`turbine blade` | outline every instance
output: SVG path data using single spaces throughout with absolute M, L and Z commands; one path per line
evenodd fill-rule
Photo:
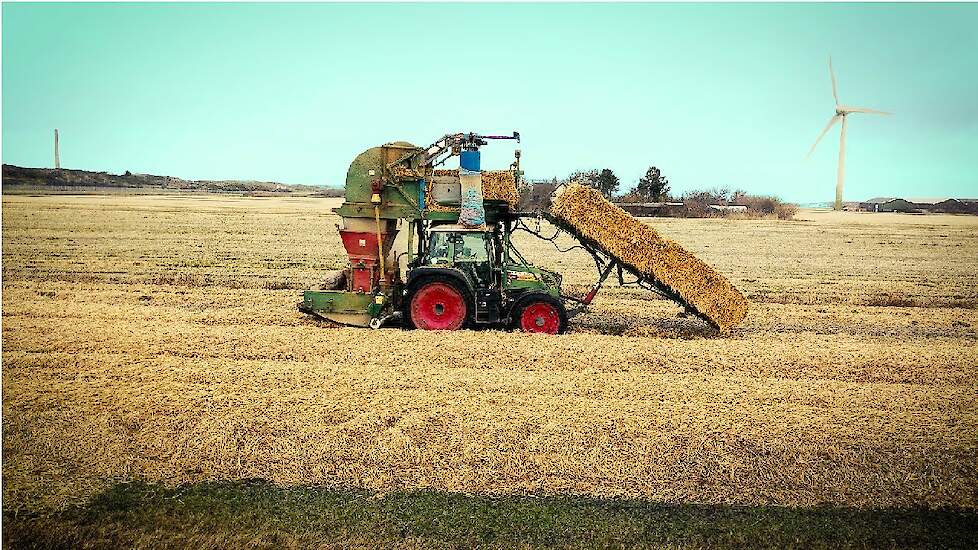
M 829 121 L 823 130 L 813 144 L 805 158 L 810 157 L 817 145 L 824 136 L 835 123 L 842 117 L 840 115 L 836 115 L 831 117 Z
M 836 105 L 839 105 L 839 99 L 837 93 L 837 85 L 832 64 L 832 60 L 830 55 L 829 60 L 830 73 L 832 84 L 832 90 Z
M 859 107 L 841 106 L 840 108 L 845 111 L 850 112 L 885 115 L 891 115 L 894 113 L 865 108 Z

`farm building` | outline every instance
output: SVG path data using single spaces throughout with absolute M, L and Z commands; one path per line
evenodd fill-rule
M 879 211 L 884 212 L 912 212 L 917 211 L 916 205 L 906 199 L 896 198 L 880 205 Z
M 871 212 L 911 212 L 916 211 L 915 205 L 905 199 L 893 197 L 875 197 L 859 204 L 860 210 Z
M 978 213 L 978 199 L 960 199 L 945 197 L 915 197 L 909 198 L 887 197 L 876 197 L 860 203 L 857 208 L 862 211 L 875 212 L 914 212 L 919 213 L 923 212 L 942 213 Z
M 859 208 L 864 211 L 875 212 L 888 211 L 883 209 L 883 205 L 899 199 L 895 197 L 875 197 L 863 202 L 859 203 Z
M 967 212 L 967 206 L 958 199 L 945 197 L 932 197 L 928 198 L 913 198 L 907 199 L 911 202 L 920 210 L 924 211 L 944 213 L 960 213 Z

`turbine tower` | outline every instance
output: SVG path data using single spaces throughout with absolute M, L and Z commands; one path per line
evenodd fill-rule
M 840 104 L 837 92 L 836 80 L 833 69 L 831 57 L 829 57 L 829 66 L 832 85 L 832 91 L 835 101 L 835 113 L 831 118 L 810 149 L 806 158 L 810 157 L 819 142 L 834 124 L 841 119 L 842 123 L 841 129 L 836 191 L 834 209 L 841 210 L 845 175 L 845 143 L 847 123 L 847 118 L 850 114 L 857 113 L 888 115 L 892 113 L 867 108 L 855 107 Z
M 60 169 L 59 143 L 58 129 L 54 129 L 54 153 L 55 169 Z

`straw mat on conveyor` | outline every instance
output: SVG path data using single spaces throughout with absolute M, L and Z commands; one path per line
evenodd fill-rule
M 745 298 L 726 278 L 674 242 L 662 237 L 650 226 L 636 219 L 608 201 L 595 189 L 573 183 L 555 198 L 550 211 L 557 219 L 571 226 L 583 236 L 595 242 L 619 261 L 671 290 L 681 298 L 680 302 L 691 307 L 706 320 L 724 332 L 742 321 L 746 315 L 748 306 Z

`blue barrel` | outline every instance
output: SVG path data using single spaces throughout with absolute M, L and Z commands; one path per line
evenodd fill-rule
M 460 168 L 471 171 L 480 171 L 480 166 L 481 158 L 480 151 L 477 150 L 473 151 L 462 151 L 460 154 Z

